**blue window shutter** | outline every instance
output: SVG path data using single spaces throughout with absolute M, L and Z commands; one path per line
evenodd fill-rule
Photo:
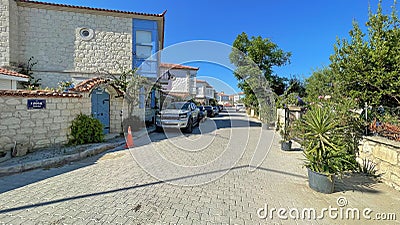
M 156 78 L 158 74 L 159 58 L 156 54 L 159 50 L 158 42 L 159 42 L 157 21 L 149 20 L 137 19 L 133 19 L 133 41 L 132 45 L 133 53 L 133 57 L 132 68 L 139 68 L 138 73 L 143 76 L 149 77 Z M 151 43 L 138 43 L 137 31 L 142 31 L 151 33 Z M 154 57 L 149 58 L 138 55 L 138 48 L 147 49 L 151 46 L 151 55 Z

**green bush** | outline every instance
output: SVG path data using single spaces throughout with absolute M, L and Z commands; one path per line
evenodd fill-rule
M 71 133 L 69 139 L 69 144 L 79 145 L 80 144 L 95 143 L 102 142 L 104 141 L 103 126 L 99 120 L 81 113 L 81 114 L 76 117 L 72 122 L 71 129 Z
M 315 105 L 296 123 L 301 139 L 301 143 L 304 148 L 305 162 L 305 166 L 313 171 L 326 174 L 341 174 L 345 171 L 354 170 L 357 164 L 355 160 L 356 156 L 354 146 L 352 142 L 352 124 L 342 124 L 344 120 L 340 118 L 340 113 L 339 109 L 334 110 L 332 107 L 319 105 Z

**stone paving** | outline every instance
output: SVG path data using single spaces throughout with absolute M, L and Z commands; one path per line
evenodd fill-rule
M 364 177 L 345 177 L 339 182 L 335 193 L 327 195 L 315 192 L 308 187 L 306 169 L 302 167 L 302 151 L 285 152 L 280 150 L 278 137 L 274 135 L 274 131 L 264 129 L 259 123 L 240 114 L 233 113 L 230 117 L 226 114 L 206 121 L 190 135 L 172 131 L 151 134 L 149 138 L 143 137 L 135 141 L 136 147 L 129 150 L 115 149 L 106 153 L 60 167 L 31 171 L 0 178 L 0 223 L 7 224 L 400 224 L 400 193 L 381 183 L 372 182 Z M 318 217 L 322 209 L 331 207 L 336 208 L 344 215 L 347 209 L 358 209 L 362 212 L 366 208 L 372 209 L 370 221 L 361 216 L 360 220 L 333 218 L 325 211 L 323 219 L 291 219 L 289 215 L 296 216 L 296 210 L 315 208 Z M 397 213 L 394 221 L 374 219 L 377 213 Z

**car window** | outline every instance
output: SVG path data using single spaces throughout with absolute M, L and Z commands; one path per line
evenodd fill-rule
M 167 109 L 177 109 L 188 110 L 190 104 L 189 103 L 175 102 L 174 103 L 170 103 L 166 108 Z

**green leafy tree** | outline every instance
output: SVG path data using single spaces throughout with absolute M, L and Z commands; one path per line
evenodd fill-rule
M 113 85 L 124 93 L 124 97 L 128 104 L 128 116 L 132 115 L 132 110 L 139 105 L 140 101 L 140 95 L 149 93 L 152 88 L 155 88 L 155 85 L 147 78 L 137 73 L 137 68 L 128 70 L 124 70 L 120 75 L 115 75 L 109 72 L 106 72 L 106 77 L 110 79 L 112 85 Z
M 363 105 L 365 102 L 373 106 L 396 106 L 400 105 L 400 41 L 399 20 L 397 16 L 397 12 L 394 4 L 391 15 L 383 15 L 381 2 L 379 2 L 376 14 L 369 12 L 369 18 L 366 24 L 368 31 L 364 34 L 357 22 L 353 21 L 353 29 L 349 32 L 350 36 L 350 40 L 338 40 L 334 48 L 334 54 L 330 57 L 331 63 L 330 67 L 335 75 L 335 88 L 345 95 L 359 100 L 359 106 Z
M 304 102 L 300 102 L 299 99 L 305 96 L 306 91 L 304 82 L 298 78 L 295 77 L 291 78 L 287 81 L 287 87 L 282 95 L 277 96 L 277 107 L 280 108 L 284 108 L 285 105 L 289 106 L 292 105 L 299 105 L 304 104 Z
M 316 101 L 320 95 L 321 96 L 326 96 L 328 95 L 333 96 L 335 92 L 334 84 L 334 80 L 335 78 L 333 73 L 331 69 L 329 68 L 322 68 L 324 69 L 319 69 L 313 72 L 311 76 L 307 78 L 305 82 L 307 101 L 312 102 Z
M 267 38 L 262 38 L 261 36 L 249 38 L 247 34 L 243 32 L 237 36 L 233 44 L 233 48 L 230 57 L 230 61 L 237 67 L 233 75 L 239 80 L 238 87 L 243 90 L 245 97 L 243 101 L 246 105 L 257 109 L 259 105 L 257 98 L 257 94 L 260 97 L 265 94 L 265 90 L 271 88 L 272 91 L 278 94 L 284 93 L 284 79 L 273 74 L 273 66 L 282 66 L 288 63 L 291 56 L 291 52 L 285 52 L 269 39 Z
M 304 81 L 303 81 L 296 77 L 293 77 L 288 80 L 288 89 L 289 93 L 297 93 L 299 97 L 304 97 L 306 93 L 305 85 Z

